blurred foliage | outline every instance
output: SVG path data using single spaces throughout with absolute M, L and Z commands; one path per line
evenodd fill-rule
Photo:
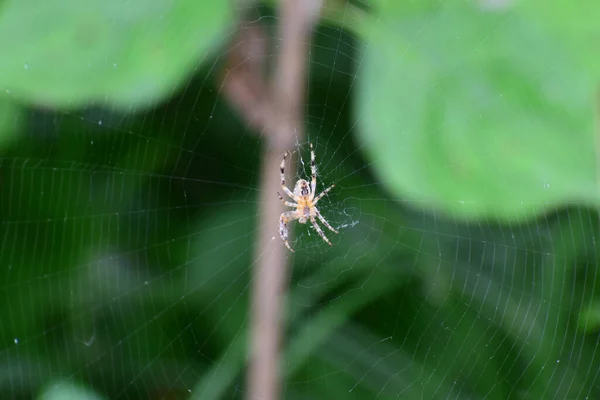
M 572 201 L 589 201 L 595 192 L 590 98 L 597 77 L 588 46 L 580 41 L 589 32 L 573 21 L 564 21 L 552 7 L 539 14 L 530 12 L 536 3 L 510 8 L 508 13 L 477 10 L 449 2 L 374 2 L 373 16 L 339 2 L 325 2 L 326 22 L 315 31 L 311 53 L 307 132 L 316 145 L 322 185 L 336 182 L 336 190 L 322 201 L 322 211 L 341 232 L 330 249 L 318 236 L 299 228 L 286 300 L 286 337 L 282 365 L 285 398 L 598 398 L 598 212 Z M 5 1 L 0 10 L 6 58 L 0 61 L 0 87 L 11 89 L 0 98 L 0 286 L 5 306 L 0 309 L 1 398 L 244 398 L 249 292 L 258 224 L 272 224 L 256 214 L 262 143 L 231 110 L 221 93 L 218 67 L 227 55 L 226 41 L 233 32 L 217 37 L 231 16 L 222 4 L 175 2 L 170 15 L 178 17 L 162 23 L 160 8 L 168 2 L 107 2 L 86 10 L 91 21 L 110 21 L 98 35 L 98 47 L 74 46 L 68 21 L 90 22 L 76 14 L 84 9 L 82 3 L 46 2 L 29 18 L 31 4 Z M 246 10 L 274 33 L 273 8 L 253 6 Z M 564 18 L 581 18 L 584 27 L 595 28 L 586 13 L 565 13 Z M 128 107 L 155 104 L 150 110 L 129 114 Z M 114 73 L 110 54 L 118 54 L 120 69 Z M 469 198 L 474 202 L 457 208 L 450 203 Z M 167 53 L 154 53 L 153 43 L 162 43 Z M 556 45 L 557 32 L 571 31 Z M 454 168 L 471 162 L 461 176 Z M 25 41 L 42 37 L 46 46 Z M 29 69 L 19 70 L 24 53 Z M 417 196 L 434 196 L 434 203 Z
M 575 201 L 595 205 L 598 198 L 593 120 L 594 113 L 593 102 L 600 71 L 595 48 L 576 46 L 565 38 L 564 30 L 544 25 L 545 13 L 529 18 L 519 4 L 500 11 L 488 11 L 470 2 L 433 2 L 408 8 L 401 2 L 377 2 L 377 19 L 368 20 L 368 27 L 364 28 L 369 45 L 364 50 L 365 67 L 358 101 L 363 123 L 360 131 L 373 158 L 378 160 L 375 169 L 397 195 L 433 204 L 450 214 L 469 218 L 498 217 L 514 221 L 551 210 L 557 204 Z M 567 7 L 580 9 L 581 5 L 573 2 Z M 547 8 L 546 2 L 539 2 L 539 8 Z M 587 34 L 600 33 L 599 27 Z M 572 22 L 571 29 L 580 29 Z
M 27 102 L 40 105 L 79 107 L 92 102 L 107 106 L 125 107 L 135 110 L 152 104 L 152 100 L 168 95 L 190 75 L 199 59 L 209 60 L 209 53 L 217 38 L 232 26 L 233 11 L 230 2 L 206 2 L 202 4 L 193 0 L 108 0 L 104 1 L 56 0 L 37 1 L 33 0 L 12 1 L 4 1 L 0 15 L 0 46 L 4 53 L 0 61 L 0 87 Z
M 43 392 L 40 397 L 40 400 L 103 400 L 103 398 L 87 388 L 71 383 L 63 382 L 61 383 L 49 385 Z

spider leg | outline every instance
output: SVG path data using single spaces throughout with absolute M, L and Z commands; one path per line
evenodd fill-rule
M 321 214 L 318 209 L 315 208 L 316 214 L 320 221 L 329 229 L 335 233 L 338 234 L 339 232 L 331 226 Z
M 314 198 L 316 191 L 317 180 L 316 178 L 317 172 L 315 160 L 315 155 L 312 142 L 309 143 L 310 146 L 311 154 L 311 172 L 312 176 L 311 181 L 311 195 L 310 199 L 312 200 Z
M 279 198 L 285 206 L 292 207 L 297 207 L 297 204 L 292 202 L 289 202 L 284 200 L 279 192 L 277 192 L 277 194 Z
M 318 225 L 316 221 L 312 215 L 310 218 L 310 219 L 313 226 L 324 241 L 326 241 L 331 247 L 332 245 L 330 241 L 329 241 L 325 235 L 322 230 Z
M 333 184 L 330 186 L 318 195 L 312 202 L 313 206 L 325 195 L 332 189 L 335 187 L 335 184 Z
M 283 241 L 285 245 L 290 251 L 295 252 L 290 246 L 288 242 L 288 229 L 287 224 L 292 220 L 296 219 L 294 211 L 290 211 L 281 214 L 280 218 L 279 227 L 279 231 L 281 240 Z
M 284 173 L 285 163 L 287 157 L 290 153 L 286 151 L 283 156 L 280 166 L 281 187 L 285 194 L 296 201 L 297 201 L 297 199 L 292 192 L 292 191 L 285 186 L 285 177 Z

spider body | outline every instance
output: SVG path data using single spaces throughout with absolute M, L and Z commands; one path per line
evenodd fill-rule
M 296 183 L 293 194 L 297 198 L 296 203 L 296 211 L 298 214 L 298 222 L 304 224 L 305 224 L 312 214 L 313 218 L 317 215 L 313 212 L 311 215 L 312 202 L 310 198 L 310 189 L 308 181 L 301 179 Z
M 296 182 L 293 193 L 285 185 L 285 178 L 284 174 L 285 162 L 289 152 L 285 152 L 280 167 L 281 183 L 282 191 L 296 202 L 289 202 L 284 200 L 279 192 L 277 193 L 279 198 L 286 206 L 295 208 L 295 210 L 282 213 L 280 217 L 280 237 L 288 249 L 293 252 L 288 242 L 288 223 L 295 220 L 302 224 L 310 221 L 317 232 L 329 245 L 332 245 L 323 232 L 317 223 L 315 218 L 317 218 L 329 229 L 335 233 L 339 233 L 325 219 L 320 213 L 316 206 L 317 202 L 332 189 L 336 185 L 331 185 L 315 198 L 316 184 L 316 172 L 315 155 L 312 144 L 310 142 L 311 156 L 311 172 L 312 176 L 310 184 L 307 180 L 301 179 Z

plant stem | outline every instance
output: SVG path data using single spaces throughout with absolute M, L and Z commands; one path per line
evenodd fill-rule
M 276 195 L 280 188 L 279 165 L 283 153 L 293 147 L 296 141 L 304 137 L 303 126 L 303 108 L 306 80 L 305 72 L 310 35 L 320 12 L 321 0 L 285 0 L 280 3 L 279 12 L 279 30 L 277 35 L 280 40 L 279 50 L 274 79 L 271 83 L 270 109 L 268 121 L 265 125 L 265 136 L 266 140 L 262 159 L 260 191 L 260 229 L 256 257 L 252 304 L 251 346 L 250 363 L 248 373 L 247 399 L 274 400 L 279 398 L 281 389 L 280 378 L 280 346 L 282 335 L 283 318 L 282 313 L 288 273 L 287 263 L 288 251 L 279 240 L 278 223 L 283 207 Z M 294 166 L 290 164 L 288 168 L 294 171 Z

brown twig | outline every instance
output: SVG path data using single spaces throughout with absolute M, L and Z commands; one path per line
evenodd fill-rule
M 292 148 L 297 140 L 303 137 L 303 108 L 306 64 L 310 33 L 319 16 L 322 0 L 282 0 L 279 7 L 278 54 L 274 79 L 270 84 L 264 80 L 264 56 L 266 52 L 266 39 L 263 29 L 255 24 L 243 24 L 232 46 L 222 78 L 224 94 L 250 127 L 264 134 L 265 143 L 261 169 L 260 190 L 261 217 L 253 283 L 250 365 L 248 371 L 248 388 L 247 395 L 249 399 L 274 400 L 279 397 L 279 355 L 282 325 L 282 306 L 286 288 L 287 272 L 286 258 L 289 253 L 280 242 L 273 243 L 273 238 L 279 239 L 278 222 L 283 207 L 275 193 L 280 190 L 279 165 L 283 153 Z M 295 170 L 293 160 L 289 161 L 288 170 Z
M 252 53 L 258 51 L 264 53 L 265 45 L 264 34 L 260 28 L 246 26 L 242 30 L 245 35 L 232 51 L 223 81 L 225 94 L 250 126 L 263 132 L 266 140 L 262 160 L 260 186 L 260 226 L 256 257 L 252 299 L 251 348 L 247 395 L 249 399 L 274 400 L 279 398 L 280 387 L 279 378 L 279 359 L 282 325 L 282 308 L 287 279 L 286 250 L 280 242 L 273 243 L 273 238 L 279 239 L 278 222 L 283 207 L 276 195 L 279 188 L 279 164 L 282 154 L 293 147 L 296 141 L 303 136 L 303 109 L 306 62 L 310 34 L 320 12 L 321 0 L 282 0 L 279 10 L 279 50 L 274 77 L 269 92 L 263 79 L 264 63 Z M 290 163 L 289 169 L 294 171 L 294 165 Z
M 265 132 L 269 120 L 268 95 L 268 87 L 264 77 L 265 69 L 265 57 L 267 49 L 267 39 L 263 29 L 259 24 L 248 23 L 240 28 L 230 48 L 226 66 L 221 76 L 223 91 L 228 100 L 253 130 L 259 132 Z

